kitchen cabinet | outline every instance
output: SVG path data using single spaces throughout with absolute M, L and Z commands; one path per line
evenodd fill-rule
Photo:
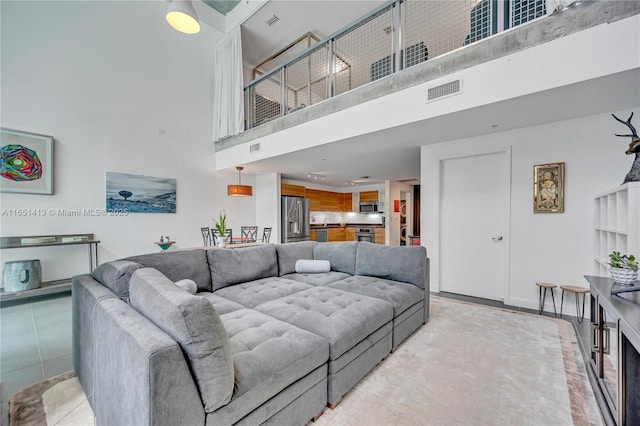
M 345 240 L 345 229 L 344 227 L 340 227 L 338 228 L 328 228 L 327 231 L 327 238 L 328 242 L 344 242 Z
M 343 204 L 342 211 L 345 212 L 350 212 L 354 211 L 353 206 L 353 194 L 351 193 L 344 193 L 343 195 L 342 193 L 343 199 Z
M 376 190 L 372 191 L 366 191 L 360 192 L 360 202 L 379 202 L 379 192 Z
M 346 228 L 345 229 L 345 241 L 355 241 L 355 227 L 348 227 Z
M 304 186 L 282 183 L 281 186 L 281 195 L 284 196 L 294 196 L 305 197 L 306 188 Z
M 312 241 L 316 241 L 316 230 L 312 228 L 311 230 L 310 228 L 310 240 Z
M 344 212 L 344 194 L 335 192 L 310 189 L 306 189 L 306 196 L 310 201 L 310 211 Z
M 385 243 L 385 228 L 376 228 L 375 231 L 375 243 L 378 244 L 384 245 Z

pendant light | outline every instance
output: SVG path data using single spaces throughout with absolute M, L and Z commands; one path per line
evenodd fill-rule
M 166 16 L 167 21 L 175 30 L 188 34 L 197 34 L 200 30 L 200 26 L 197 14 L 192 4 L 191 0 L 172 0 L 169 6 Z
M 241 185 L 241 171 L 245 168 L 240 166 L 235 167 L 238 171 L 239 177 L 238 181 L 238 185 L 228 185 L 227 190 L 229 196 L 238 196 L 243 197 L 252 196 L 252 186 L 248 185 Z

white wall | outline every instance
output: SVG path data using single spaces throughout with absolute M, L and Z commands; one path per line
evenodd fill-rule
M 270 173 L 261 175 L 255 176 L 256 220 L 255 224 L 259 227 L 259 233 L 258 237 L 261 238 L 264 227 L 272 227 L 272 233 L 269 241 L 272 243 L 277 243 L 281 241 L 280 235 L 281 233 L 280 227 L 281 209 L 280 173 Z
M 473 155 L 474 150 L 484 150 L 500 147 L 512 147 L 511 169 L 510 226 L 510 270 L 507 294 L 503 295 L 506 303 L 535 309 L 538 301 L 536 282 L 541 281 L 569 285 L 588 286 L 582 275 L 593 273 L 593 196 L 620 184 L 631 166 L 634 157 L 624 155 L 630 139 L 616 137 L 613 133 L 626 133 L 626 129 L 607 113 L 573 120 L 559 122 L 473 138 L 422 147 L 421 168 L 422 234 L 421 243 L 426 246 L 431 262 L 431 291 L 440 291 L 439 272 L 438 207 L 438 158 Z M 565 214 L 533 214 L 533 164 L 566 162 L 565 181 Z M 572 295 L 565 303 L 565 312 L 575 312 Z M 626 120 L 631 110 L 613 112 Z M 637 117 L 640 112 L 640 106 L 633 109 Z M 559 309 L 559 299 L 555 302 Z M 550 300 L 547 309 L 551 309 Z
M 191 36 L 179 33 L 169 27 L 161 13 L 154 13 L 150 8 L 157 7 L 166 10 L 165 2 L 151 3 L 133 2 L 1 1 L 1 123 L 3 127 L 50 135 L 55 138 L 55 195 L 1 194 L 1 200 L 1 236 L 57 234 L 94 233 L 101 242 L 99 253 L 101 262 L 130 255 L 158 251 L 153 243 L 162 235 L 170 235 L 178 248 L 202 246 L 200 226 L 213 226 L 212 218 L 222 209 L 226 210 L 231 228 L 255 222 L 255 198 L 228 198 L 225 185 L 237 182 L 236 170 L 216 172 L 211 138 L 213 48 L 220 34 L 204 24 L 199 34 Z M 177 214 L 131 214 L 126 217 L 18 217 L 10 215 L 13 209 L 76 209 L 105 207 L 105 171 L 177 178 Z M 2 261 L 36 258 L 42 259 L 45 281 L 88 271 L 86 249 L 67 247 L 61 249 L 22 249 L 2 251 Z M 254 178 L 243 176 L 243 183 L 254 184 Z

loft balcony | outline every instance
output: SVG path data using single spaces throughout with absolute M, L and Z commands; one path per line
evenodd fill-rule
M 549 15 L 546 5 L 559 3 L 542 0 L 477 0 L 439 1 L 399 0 L 384 5 L 346 28 L 312 46 L 292 59 L 246 85 L 244 90 L 245 132 L 215 142 L 216 152 L 220 152 L 382 97 L 456 73 L 606 23 L 611 23 L 640 13 L 638 1 L 577 1 Z M 435 87 L 426 94 L 427 98 L 449 96 L 461 88 L 462 81 L 452 80 L 451 84 Z M 224 155 L 219 166 L 225 167 Z

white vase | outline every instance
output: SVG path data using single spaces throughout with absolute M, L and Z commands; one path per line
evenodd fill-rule
M 632 285 L 636 281 L 638 272 L 639 271 L 626 268 L 615 268 L 611 267 L 610 270 L 611 276 L 617 284 Z
M 225 236 L 218 236 L 217 238 L 218 242 L 218 246 L 219 248 L 223 248 L 226 247 L 227 241 L 227 237 Z

